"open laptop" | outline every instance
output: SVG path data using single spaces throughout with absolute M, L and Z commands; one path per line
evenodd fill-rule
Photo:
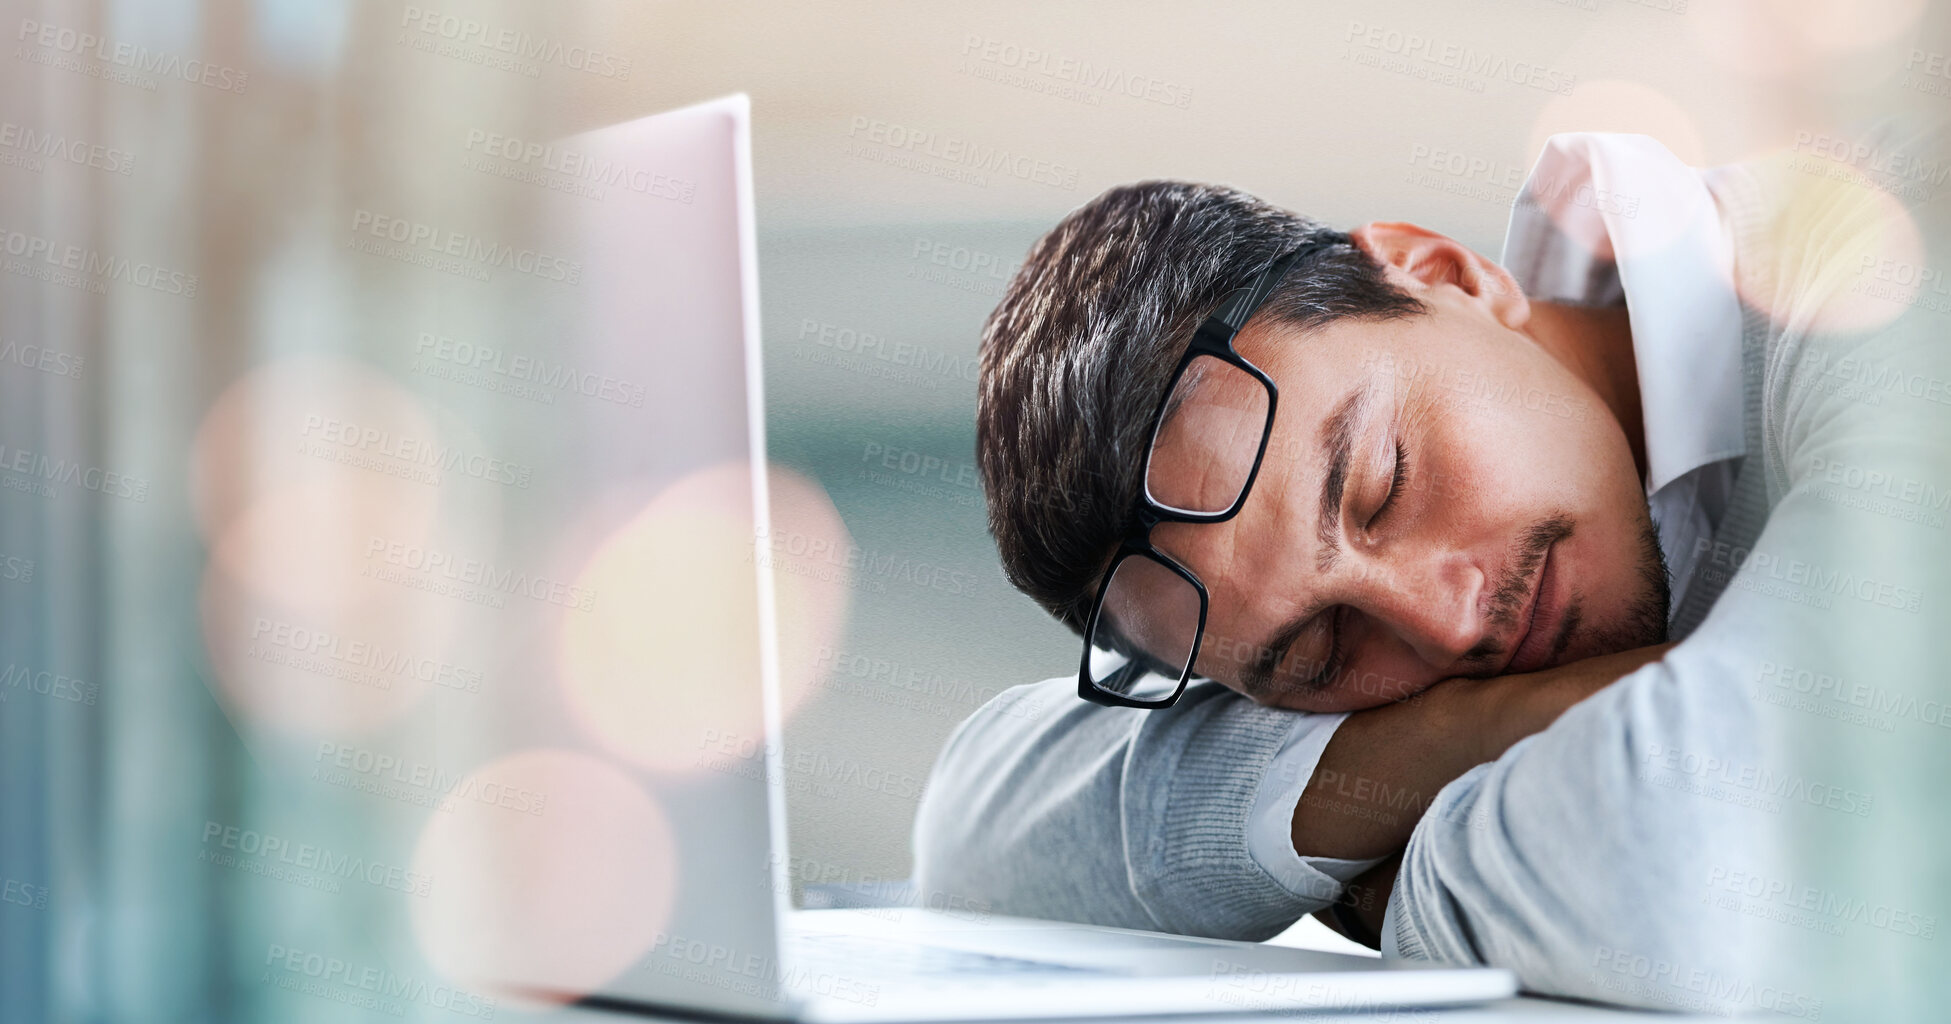
M 756 739 L 782 735 L 780 613 L 786 580 L 767 559 L 746 556 L 721 567 L 741 581 L 750 573 L 754 613 L 705 628 L 695 642 L 713 647 L 710 679 L 656 677 L 627 683 L 654 689 L 663 746 L 649 751 L 638 779 L 669 819 L 674 861 L 644 867 L 675 879 L 674 896 L 630 965 L 596 979 L 544 965 L 505 967 L 499 986 L 600 1007 L 692 1016 L 821 1021 L 952 1020 L 1354 1010 L 1475 1003 L 1513 995 L 1515 981 L 1506 970 L 1437 968 L 1315 951 L 993 916 L 973 909 L 978 903 L 844 910 L 795 910 L 791 904 L 784 813 L 786 775 L 778 744 Z M 595 459 L 631 457 L 630 472 L 675 482 L 714 464 L 748 465 L 752 522 L 769 523 L 748 101 L 742 94 L 556 141 L 540 161 L 582 178 L 550 206 L 550 224 L 581 269 L 564 330 L 564 350 L 588 366 L 626 357 L 649 391 L 586 427 Z M 696 579 L 655 580 L 672 594 L 696 588 Z

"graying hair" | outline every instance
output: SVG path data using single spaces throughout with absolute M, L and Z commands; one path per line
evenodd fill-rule
M 1359 248 L 1349 235 L 1231 188 L 1157 180 L 1112 188 L 1073 212 L 1035 243 L 982 330 L 977 414 L 977 460 L 985 487 L 989 524 L 1008 579 L 1066 625 L 1081 633 L 1099 574 L 1118 542 L 1138 486 L 1149 419 L 1192 332 L 1223 296 L 1287 251 L 1317 240 L 1328 244 L 1285 278 L 1255 315 L 1307 331 L 1343 318 L 1390 319 L 1423 313 L 1424 305 L 1386 280 L 1383 266 Z

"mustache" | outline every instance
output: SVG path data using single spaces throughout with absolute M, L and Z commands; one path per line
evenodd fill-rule
M 1517 617 L 1533 587 L 1533 580 L 1541 567 L 1547 550 L 1554 544 L 1570 536 L 1575 526 L 1569 516 L 1558 514 L 1538 521 L 1524 531 L 1491 596 L 1488 620 L 1496 629 L 1499 636 L 1508 635 L 1517 622 Z M 1464 655 L 1463 661 L 1472 664 L 1482 663 L 1486 668 L 1501 664 L 1508 652 L 1501 639 L 1487 638 Z

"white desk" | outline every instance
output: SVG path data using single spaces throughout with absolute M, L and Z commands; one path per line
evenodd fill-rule
M 1630 1021 L 1642 1024 L 1687 1024 L 1710 1021 L 1725 1024 L 1726 1017 L 1614 1008 L 1534 997 L 1521 996 L 1491 1003 L 1455 1009 L 1414 1008 L 1349 1013 L 1309 1012 L 1239 1013 L 1192 1016 L 1152 1016 L 1132 1019 L 1148 1024 L 1223 1024 L 1443 1024 L 1620 1024 Z M 1309 916 L 1267 943 L 1271 944 L 1375 958 L 1380 955 L 1342 937 Z M 563 1019 L 652 1020 L 684 1021 L 688 1018 L 639 1014 L 574 1007 L 564 1008 Z M 1061 1018 L 1051 1024 L 1081 1024 L 1077 1018 Z M 1012 1024 L 1037 1024 L 1027 1018 L 1012 1018 Z
M 1371 1024 L 1501 1024 L 1505 1022 L 1526 1022 L 1530 1024 L 1576 1024 L 1633 1021 L 1681 1024 L 1700 1021 L 1727 1021 L 1725 1017 L 1690 1015 L 1603 1007 L 1534 997 L 1522 996 L 1472 1008 L 1445 1010 L 1409 1009 L 1368 1014 L 1249 1017 L 1213 1018 L 1240 1022 L 1282 1019 L 1291 1023 L 1297 1020 L 1328 1022 L 1334 1021 L 1367 1022 Z M 1379 953 L 1354 943 L 1309 916 L 1267 942 L 1272 944 L 1379 958 Z
M 1728 1018 L 1600 1007 L 1522 996 L 1475 1007 L 1452 1009 L 1410 1009 L 1342 1014 L 1322 1013 L 1246 1013 L 1192 1017 L 1159 1017 L 1129 1018 L 1141 1024 L 1309 1024 L 1624 1024 L 1629 1021 L 1638 1024 L 1727 1024 Z M 696 1024 L 696 1019 L 571 1008 L 561 1018 L 594 1021 L 669 1021 L 673 1024 Z M 1088 1022 L 1067 1018 L 1045 1022 L 1017 1020 L 1009 1024 L 1091 1024 L 1105 1020 L 1097 1017 Z

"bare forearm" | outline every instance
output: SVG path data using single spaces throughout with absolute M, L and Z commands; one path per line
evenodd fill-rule
M 1482 761 L 1492 758 L 1480 733 L 1482 715 L 1476 705 L 1487 701 L 1501 680 L 1454 680 L 1438 683 L 1405 702 L 1353 713 L 1341 724 L 1323 752 L 1295 810 L 1291 832 L 1296 850 L 1304 856 L 1363 859 L 1385 856 L 1403 847 L 1421 814 L 1444 785 Z
M 1403 848 L 1422 813 L 1445 785 L 1478 764 L 1496 759 L 1517 740 L 1548 727 L 1567 707 L 1660 656 L 1668 649 L 1663 645 L 1589 659 L 1542 672 L 1483 680 L 1458 679 L 1438 683 L 1407 701 L 1351 714 L 1327 745 L 1296 807 L 1291 831 L 1296 851 L 1305 856 L 1364 859 L 1388 856 Z

